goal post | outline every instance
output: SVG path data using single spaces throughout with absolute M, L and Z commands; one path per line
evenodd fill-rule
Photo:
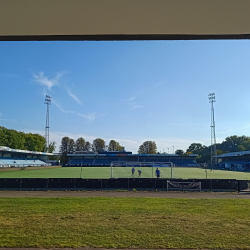
M 167 178 L 174 178 L 174 169 L 175 165 L 171 162 L 145 162 L 125 161 L 112 161 L 110 165 L 111 171 L 111 178 L 134 178 L 138 177 L 147 178 L 156 178 L 155 172 L 158 167 L 160 171 L 160 177 Z M 134 174 L 132 171 L 133 167 L 135 169 Z M 140 175 L 139 173 L 140 170 Z

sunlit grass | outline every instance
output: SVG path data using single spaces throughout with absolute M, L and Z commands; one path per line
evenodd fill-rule
M 28 168 L 24 170 L 18 171 L 0 172 L 0 178 L 80 178 L 81 172 L 81 167 L 62 167 L 64 168 L 40 169 L 30 169 Z M 224 171 L 226 170 L 214 170 L 212 171 L 208 170 L 207 174 L 207 178 L 218 179 L 237 179 L 250 180 L 250 172 Z M 205 169 L 197 168 L 174 168 L 172 177 L 177 178 L 181 178 L 186 179 L 190 178 L 195 178 L 206 179 L 206 174 Z M 82 178 L 111 178 L 111 167 L 82 167 Z M 131 168 L 121 167 L 113 168 L 113 178 L 132 178 Z M 155 178 L 155 169 L 145 167 L 140 169 L 142 170 L 142 174 L 141 178 Z M 171 168 L 160 168 L 161 172 L 162 178 L 171 178 Z M 134 176 L 138 179 L 137 171 L 136 171 Z
M 38 247 L 42 248 L 63 247 L 92 247 L 115 248 L 148 248 L 152 249 L 161 248 L 232 249 L 250 249 L 250 239 L 249 235 L 250 221 L 250 200 L 223 200 L 146 198 L 0 198 L 0 247 Z

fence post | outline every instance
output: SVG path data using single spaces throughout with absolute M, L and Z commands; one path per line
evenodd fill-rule
M 238 180 L 238 193 L 240 193 L 240 180 Z
M 210 192 L 212 192 L 212 180 L 210 180 Z

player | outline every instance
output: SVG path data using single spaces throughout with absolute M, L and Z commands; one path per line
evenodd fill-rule
M 138 177 L 142 177 L 141 176 L 142 171 L 140 170 L 138 170 Z
M 156 172 L 157 179 L 158 178 L 160 178 L 160 171 L 157 167 Z
M 133 166 L 132 171 L 132 175 L 134 179 L 135 168 Z

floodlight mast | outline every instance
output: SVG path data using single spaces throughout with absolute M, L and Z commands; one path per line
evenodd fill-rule
M 210 165 L 212 170 L 213 168 L 213 167 L 217 162 L 217 157 L 216 159 L 217 154 L 216 145 L 215 126 L 214 113 L 214 108 L 213 103 L 216 102 L 215 97 L 215 93 L 211 93 L 208 95 L 209 103 L 211 103 L 211 135 L 211 156 Z
M 46 139 L 45 146 L 45 152 L 48 152 L 49 150 L 49 105 L 51 105 L 51 98 L 53 98 L 48 95 L 45 96 L 45 102 L 43 103 L 47 105 L 46 119 L 45 134 L 45 141 Z

